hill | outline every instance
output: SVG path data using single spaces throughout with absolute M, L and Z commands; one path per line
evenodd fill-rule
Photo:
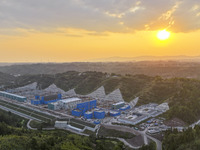
M 193 129 L 190 128 L 185 131 L 181 132 L 177 132 L 176 130 L 172 131 L 169 131 L 165 133 L 165 136 L 163 142 L 163 150 L 199 150 L 200 148 L 200 126 L 195 126 L 195 128 Z
M 5 112 L 0 110 L 0 149 L 3 150 L 83 150 L 81 149 L 88 150 L 115 150 L 124 149 L 129 150 L 129 148 L 119 141 L 114 139 L 98 138 L 92 136 L 86 137 L 88 136 L 82 136 L 74 134 L 68 131 L 60 130 L 45 131 L 39 130 L 30 130 L 26 128 L 26 124 L 28 120 L 25 119 L 13 114 L 9 112 Z
M 13 84 L 16 78 L 13 76 L 12 75 L 0 72 L 0 86 L 5 85 L 5 86 L 8 85 L 13 82 Z
M 153 77 L 144 75 L 122 75 L 112 74 L 97 72 L 81 72 L 69 71 L 71 72 L 61 73 L 54 75 L 45 74 L 39 75 L 27 75 L 16 77 L 15 82 L 6 88 L 12 88 L 21 86 L 36 82 L 38 83 L 38 88 L 43 89 L 54 83 L 58 87 L 66 91 L 71 89 L 75 89 L 75 93 L 85 95 L 95 91 L 98 87 L 104 86 L 106 94 L 110 93 L 114 90 L 119 88 L 125 101 L 129 102 L 137 96 L 141 97 L 140 98 L 138 105 L 140 105 L 154 102 L 159 104 L 167 101 L 171 109 L 165 113 L 164 116 L 169 119 L 176 117 L 184 121 L 189 124 L 195 121 L 200 118 L 200 91 L 199 93 L 200 85 L 200 80 L 195 79 L 179 78 L 173 78 L 165 79 L 158 76 Z
M 200 80 L 200 72 L 199 68 L 200 66 L 200 62 L 191 62 L 169 61 L 141 61 L 139 62 L 85 62 L 63 63 L 52 63 L 24 64 L 18 64 L 7 66 L 0 66 L 0 72 L 1 72 L 14 75 L 41 74 L 52 74 L 63 73 L 69 71 L 79 71 L 77 72 L 94 71 L 111 73 L 122 74 L 122 75 L 129 74 L 134 75 L 138 74 L 142 74 L 150 76 L 157 76 L 157 75 L 161 76 L 165 78 L 177 77 L 192 78 L 199 78 Z

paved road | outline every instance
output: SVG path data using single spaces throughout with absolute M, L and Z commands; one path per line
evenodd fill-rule
M 0 105 L 0 109 L 4 110 L 8 112 L 10 111 L 11 112 L 22 117 L 27 118 L 25 119 L 30 119 L 34 120 L 41 121 L 41 120 L 31 116 L 25 114 L 14 110 Z
M 104 125 L 106 124 L 102 125 L 107 128 L 112 129 L 118 130 L 124 132 L 128 132 L 132 133 L 136 135 L 142 135 L 144 138 L 144 144 L 148 144 L 148 142 L 147 138 L 151 139 L 152 140 L 156 143 L 157 149 L 158 150 L 162 150 L 162 142 L 153 137 L 150 137 L 152 136 L 146 134 L 146 131 L 147 129 L 143 131 L 139 131 L 132 128 L 123 126 L 115 125 Z
M 33 130 L 37 130 L 37 128 L 32 128 L 30 125 L 30 121 L 31 123 L 32 119 L 30 119 L 27 124 L 27 128 Z
M 113 137 L 105 137 L 108 138 L 113 139 L 117 139 L 122 142 L 127 146 L 134 149 L 139 149 L 140 147 L 141 146 L 137 147 L 132 145 L 128 143 L 125 139 L 121 138 Z
M 144 144 L 147 145 L 148 145 L 148 140 L 146 134 L 147 128 L 142 132 L 143 134 L 144 140 Z
M 162 150 L 162 142 L 153 137 L 146 134 L 147 137 L 155 142 L 157 147 L 157 150 Z

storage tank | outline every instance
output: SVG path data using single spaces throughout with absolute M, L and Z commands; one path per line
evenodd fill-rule
M 87 119 L 92 119 L 93 117 L 93 112 L 85 112 L 84 114 L 84 118 Z
M 95 120 L 93 123 L 97 125 L 98 124 L 100 124 L 100 120 Z
M 94 118 L 98 119 L 102 119 L 105 118 L 105 112 L 100 110 L 98 111 L 94 111 Z
M 115 117 L 115 116 L 119 116 L 121 113 L 117 111 L 110 111 L 110 116 Z
M 125 103 L 123 102 L 120 102 L 116 103 L 112 105 L 112 109 L 119 109 L 125 105 Z
M 72 110 L 71 113 L 72 115 L 77 117 L 81 117 L 82 113 L 80 110 Z

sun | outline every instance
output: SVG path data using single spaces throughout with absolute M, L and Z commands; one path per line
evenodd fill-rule
M 165 30 L 166 29 L 158 31 L 157 36 L 158 39 L 161 40 L 165 40 L 169 38 L 170 36 L 170 32 Z

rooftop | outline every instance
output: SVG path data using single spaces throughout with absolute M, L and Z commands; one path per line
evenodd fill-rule
M 117 105 L 124 104 L 124 102 L 119 102 L 112 105 Z
M 69 98 L 61 100 L 58 102 L 68 103 L 77 101 L 81 101 L 81 99 L 79 98 Z
M 11 96 L 14 96 L 20 98 L 26 98 L 26 97 L 14 94 L 3 91 L 0 91 L 0 93 L 7 94 Z
M 110 111 L 110 113 L 115 114 L 119 113 L 120 112 L 114 111 Z

